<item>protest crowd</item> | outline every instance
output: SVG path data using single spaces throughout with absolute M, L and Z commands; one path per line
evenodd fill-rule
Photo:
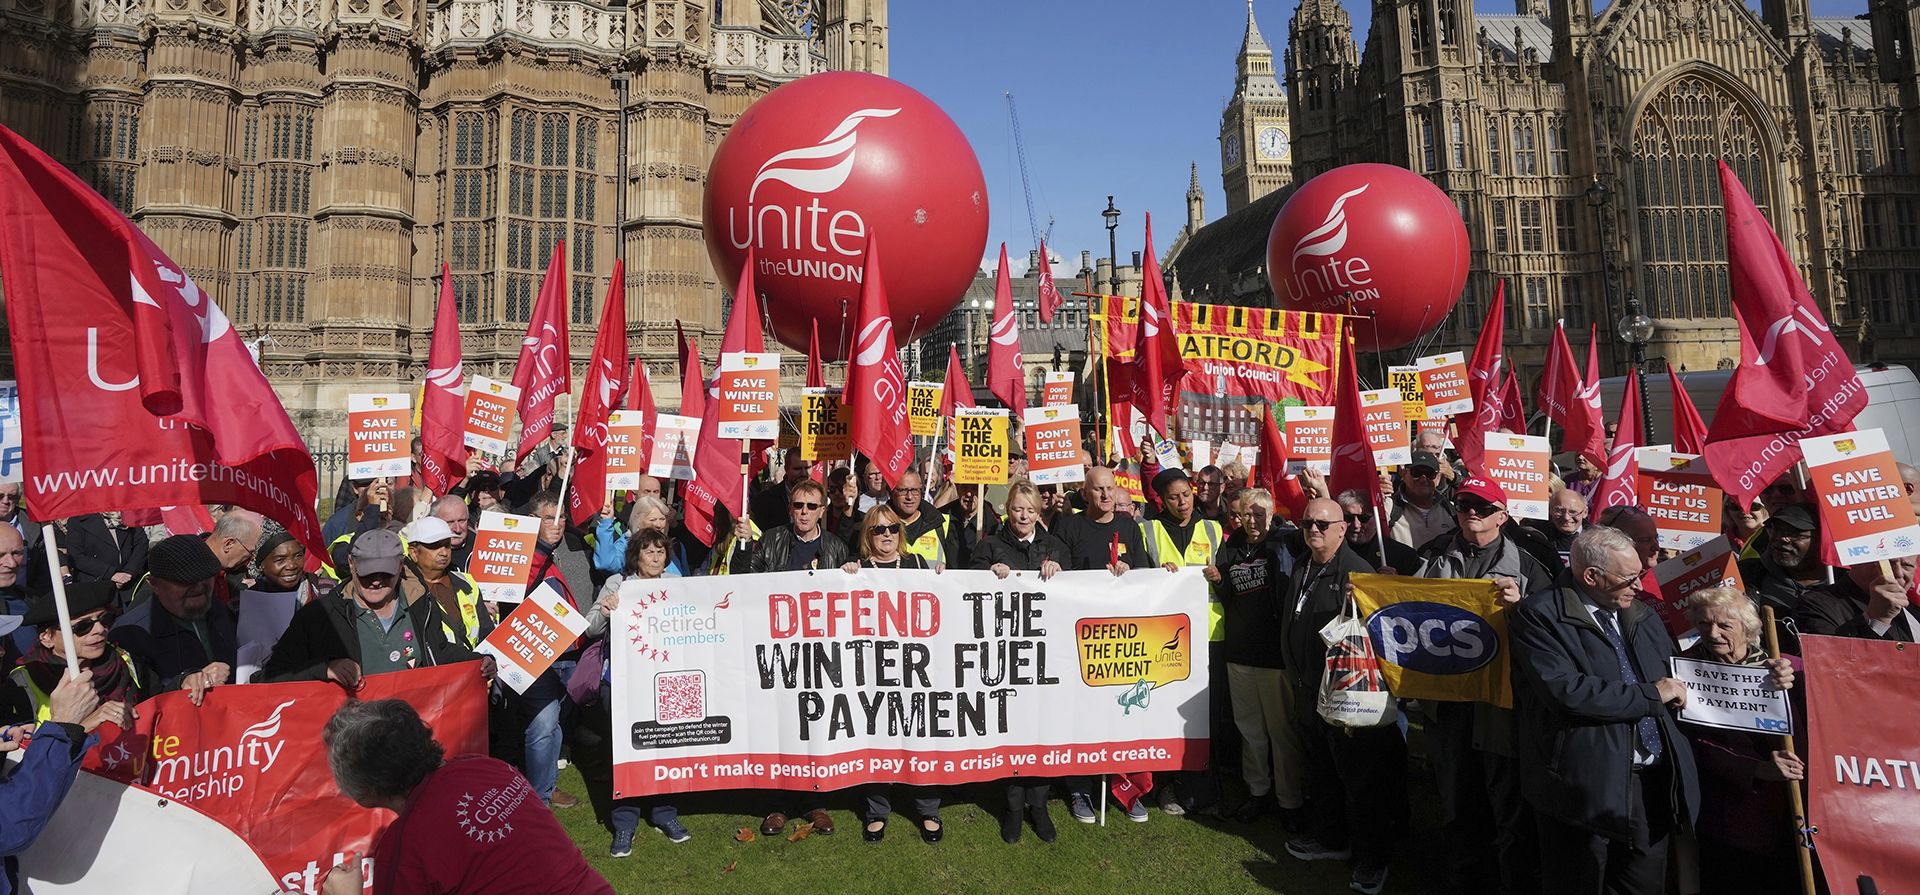
M 1467 407 L 1432 426 L 1396 416 L 1384 441 L 1361 423 L 1359 352 L 1350 340 L 1327 374 L 1328 452 L 1308 455 L 1310 433 L 1264 409 L 1259 444 L 1198 450 L 1167 437 L 1180 360 L 1172 339 L 1135 326 L 1128 354 L 1141 365 L 1129 395 L 1105 379 L 1100 412 L 1068 411 L 1066 452 L 1044 441 L 1020 372 L 990 371 L 988 391 L 1007 409 L 981 408 L 956 356 L 930 416 L 943 436 L 913 438 L 877 267 L 869 266 L 855 329 L 885 339 L 884 360 L 851 362 L 847 372 L 844 441 L 775 447 L 778 429 L 720 436 L 713 420 L 742 380 L 731 358 L 768 355 L 754 301 L 736 301 L 712 380 L 693 341 L 683 339 L 684 416 L 697 423 L 664 464 L 614 469 L 619 411 L 639 414 L 635 447 L 669 437 L 643 369 L 629 378 L 623 303 L 611 301 L 578 406 L 564 412 L 572 365 L 543 363 L 533 326 L 510 399 L 521 429 L 477 430 L 454 390 L 426 387 L 417 430 L 303 509 L 238 498 L 188 505 L 0 485 L 0 595 L 4 595 L 4 750 L 25 753 L 0 782 L 0 894 L 17 890 L 26 852 L 87 763 L 120 733 L 210 707 L 247 689 L 289 686 L 339 699 L 307 761 L 326 763 L 339 796 L 394 817 L 381 835 L 289 888 L 329 892 L 610 892 L 553 812 L 592 812 L 607 838 L 581 846 L 626 858 L 641 835 L 688 842 L 673 793 L 620 783 L 622 612 L 695 579 L 731 576 L 743 601 L 756 577 L 799 572 L 941 576 L 964 570 L 1023 582 L 1205 579 L 1192 637 L 1208 644 L 1189 718 L 1207 736 L 1181 763 L 988 777 L 1003 841 L 1052 843 L 1112 812 L 1140 824 L 1224 821 L 1279 843 L 1292 860 L 1343 864 L 1354 892 L 1379 893 L 1412 830 L 1412 798 L 1436 791 L 1445 848 L 1425 885 L 1447 893 L 1782 893 L 1828 889 L 1803 838 L 1806 728 L 1770 733 L 1693 723 L 1701 692 L 1679 678 L 1675 659 L 1749 668 L 1802 719 L 1812 669 L 1798 655 L 1823 637 L 1916 643 L 1914 550 L 1843 564 L 1835 551 L 1834 478 L 1814 455 L 1768 458 L 1764 482 L 1733 481 L 1716 464 L 1745 440 L 1789 429 L 1737 404 L 1762 388 L 1730 389 L 1709 430 L 1677 389 L 1671 444 L 1655 454 L 1631 393 L 1613 427 L 1601 423 L 1596 365 L 1579 374 L 1563 334 L 1531 412 L 1502 405 L 1500 299 L 1465 372 Z M 727 797 L 758 836 L 855 834 L 877 844 L 902 824 L 927 845 L 942 843 L 951 788 L 878 780 L 847 788 L 737 789 Z M 427 669 L 444 670 L 447 690 L 486 691 L 481 750 L 457 753 L 426 710 L 381 688 Z M 1421 647 L 1459 659 L 1498 649 L 1498 695 L 1402 693 Z M 1902 534 L 1920 513 L 1920 470 L 1884 451 L 1872 498 L 1899 511 Z M 244 423 L 205 409 L 265 380 L 218 372 L 213 340 L 203 373 L 237 390 L 179 397 L 220 441 Z M 1403 590 L 1481 606 L 1453 622 L 1362 608 Z M 565 633 L 537 667 L 499 646 L 536 611 Z M 17 254 L 3 255 L 23 387 L 36 375 L 17 307 L 35 294 Z M 1681 532 L 1660 488 L 1708 497 L 1713 530 Z M 511 848 L 487 848 L 468 825 L 485 812 L 505 819 Z M 435 337 L 433 368 L 459 367 L 457 324 Z M 55 439 L 28 436 L 28 479 L 47 467 Z M 534 324 L 564 306 L 565 288 L 542 293 Z M 827 390 L 815 341 L 807 393 Z M 584 792 L 559 785 L 565 764 L 579 768 Z M 1851 415 L 1804 438 L 1850 434 Z M 739 295 L 755 295 L 749 263 Z

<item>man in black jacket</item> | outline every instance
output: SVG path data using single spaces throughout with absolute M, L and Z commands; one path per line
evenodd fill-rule
M 313 601 L 299 609 L 255 679 L 264 682 L 331 680 L 351 692 L 359 689 L 365 675 L 479 659 L 481 674 L 491 681 L 496 667 L 493 659 L 458 647 L 447 639 L 444 616 L 435 600 L 423 594 L 408 604 L 401 597 L 402 553 L 399 536 L 380 528 L 357 536 L 349 552 L 349 576 L 335 595 Z
M 150 548 L 145 531 L 122 527 L 118 513 L 106 514 L 91 514 L 75 517 L 67 522 L 65 544 L 67 559 L 75 581 L 110 581 L 116 589 L 122 606 L 129 602 L 136 584 L 147 569 Z
M 849 560 L 851 554 L 847 542 L 827 534 L 821 526 L 826 502 L 824 487 L 809 479 L 796 484 L 789 492 L 789 523 L 764 532 L 758 540 L 751 539 L 750 522 L 741 519 L 734 526 L 735 546 L 728 567 L 735 572 L 753 573 L 838 568 Z
M 1915 559 L 1910 557 L 1888 561 L 1885 566 L 1892 576 L 1882 574 L 1882 564 L 1877 562 L 1851 566 L 1832 584 L 1809 589 L 1794 619 L 1800 633 L 1913 643 L 1920 637 L 1920 622 L 1910 608 L 1910 595 L 1915 572 Z
M 122 616 L 110 634 L 115 643 L 158 675 L 158 690 L 187 689 L 197 705 L 207 689 L 230 682 L 237 651 L 237 617 L 216 593 L 223 572 L 214 553 L 199 535 L 175 535 L 155 544 L 151 551 L 148 585 L 153 593 Z
M 1788 617 L 1797 614 L 1808 591 L 1826 582 L 1827 570 L 1818 547 L 1819 530 L 1817 513 L 1810 504 L 1793 504 L 1784 507 L 1764 522 L 1765 546 L 1759 556 L 1740 560 L 1739 567 L 1740 575 L 1750 594 L 1760 606 L 1771 606 L 1779 617 Z M 1797 652 L 1792 643 L 1783 643 L 1782 648 L 1789 652 Z
M 1523 599 L 1512 618 L 1513 671 L 1520 726 L 1520 769 L 1523 791 L 1537 818 L 1541 866 L 1549 869 L 1555 892 L 1659 895 L 1664 889 L 1669 834 L 1694 822 L 1699 806 L 1698 776 L 1690 746 L 1668 709 L 1686 704 L 1686 687 L 1666 674 L 1674 645 L 1660 619 L 1636 597 L 1642 567 L 1632 538 L 1611 528 L 1595 528 L 1581 534 L 1572 547 L 1572 570 L 1552 589 Z
M 1399 574 L 1411 574 L 1419 568 L 1421 560 L 1413 547 L 1389 538 L 1385 542 L 1385 565 L 1381 566 L 1382 552 L 1376 516 L 1364 493 L 1357 489 L 1349 489 L 1340 493 L 1337 498 L 1345 517 L 1347 532 L 1346 539 L 1349 546 L 1364 560 L 1378 571 L 1388 569 Z
M 1352 860 L 1351 889 L 1372 895 L 1384 887 L 1394 846 L 1407 826 L 1406 743 L 1397 727 L 1345 728 L 1331 726 L 1316 712 L 1328 649 L 1319 632 L 1339 615 L 1347 600 L 1350 574 L 1372 572 L 1372 568 L 1345 543 L 1345 515 L 1336 501 L 1322 498 L 1309 501 L 1300 524 L 1306 552 L 1296 558 L 1282 602 L 1281 633 L 1287 678 L 1294 691 L 1295 718 L 1305 758 L 1307 813 L 1314 823 L 1311 835 L 1288 840 L 1286 850 L 1299 860 Z

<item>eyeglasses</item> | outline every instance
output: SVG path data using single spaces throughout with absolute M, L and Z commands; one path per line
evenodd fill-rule
M 921 488 L 915 487 L 897 487 L 893 489 L 893 494 L 913 494 L 919 492 Z
M 867 527 L 870 535 L 899 534 L 902 530 L 903 525 L 897 524 L 880 524 Z
M 0 492 L 0 502 L 17 502 L 20 496 L 17 494 Z
M 1595 567 L 1601 573 L 1602 579 L 1600 585 L 1603 590 L 1616 590 L 1638 582 L 1641 576 L 1638 572 L 1630 573 L 1616 577 L 1614 573 Z
M 111 620 L 105 613 L 101 615 L 83 619 L 73 622 L 71 627 L 73 636 L 78 637 L 86 636 L 97 627 L 104 627 L 110 624 Z
M 794 501 L 790 503 L 791 509 L 797 510 L 810 511 L 822 509 L 822 504 L 816 502 Z
M 1309 518 L 1304 520 L 1301 524 L 1304 529 L 1323 532 L 1336 525 L 1344 524 L 1344 520 L 1337 520 L 1313 519 Z
M 1502 510 L 1489 503 L 1481 501 L 1459 501 L 1456 506 L 1457 512 L 1484 518 Z

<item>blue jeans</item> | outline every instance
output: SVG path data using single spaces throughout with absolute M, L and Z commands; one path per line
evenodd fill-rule
M 630 798 L 616 801 L 611 811 L 612 826 L 615 832 L 633 832 L 637 830 L 643 813 L 643 807 L 652 802 L 645 810 L 648 823 L 657 828 L 662 828 L 668 824 L 677 822 L 678 814 L 674 805 L 648 799 Z
M 522 696 L 524 710 L 529 717 L 525 735 L 525 772 L 528 780 L 544 803 L 550 804 L 557 781 L 558 771 L 557 765 L 562 745 L 561 713 L 568 699 L 564 686 L 577 663 L 570 659 L 561 659 L 535 681 Z

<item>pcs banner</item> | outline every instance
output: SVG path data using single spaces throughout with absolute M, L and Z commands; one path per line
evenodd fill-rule
M 1499 603 L 1494 582 L 1483 579 L 1431 579 L 1356 573 L 1350 579 L 1360 614 L 1364 617 L 1390 691 L 1399 698 L 1490 703 L 1505 708 L 1513 707 L 1505 607 Z
M 625 582 L 610 624 L 616 798 L 743 787 L 828 791 L 866 783 L 952 785 L 1026 775 L 1039 777 L 1202 768 L 1207 754 L 1207 643 L 1203 631 L 1208 585 L 1195 569 L 1172 573 L 1141 569 L 1117 579 L 1106 572 L 1064 572 L 1044 582 L 1029 572 L 1002 579 L 981 571 L 827 571 Z

